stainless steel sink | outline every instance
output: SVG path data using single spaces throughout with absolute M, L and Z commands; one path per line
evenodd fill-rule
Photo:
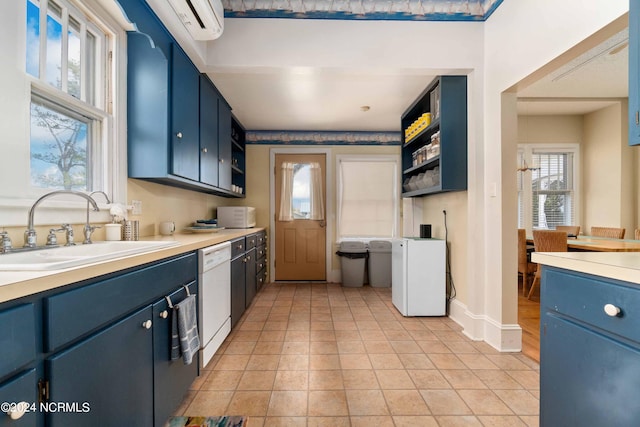
M 22 251 L 0 255 L 0 271 L 33 271 L 62 269 L 96 262 L 158 250 L 177 245 L 178 241 L 107 241 L 84 245 L 80 244 L 73 246 L 46 249 Z

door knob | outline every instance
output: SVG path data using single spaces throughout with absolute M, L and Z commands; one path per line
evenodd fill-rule
M 152 322 L 151 320 L 147 320 L 141 323 L 143 328 L 148 330 L 149 329 L 152 327 Z
M 322 220 L 321 220 L 319 224 L 321 228 L 324 228 L 326 225 L 326 221 Z
M 202 150 L 202 151 L 205 155 L 208 151 L 206 147 L 205 146 Z
M 160 311 L 159 317 L 163 319 L 166 319 L 168 316 L 168 312 L 169 311 L 165 310 L 161 312 Z
M 176 135 L 177 138 L 180 139 L 184 136 L 183 135 L 182 132 L 178 132 Z

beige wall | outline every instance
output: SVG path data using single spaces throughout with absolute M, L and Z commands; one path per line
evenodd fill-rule
M 637 218 L 636 209 L 636 202 L 634 157 L 637 150 L 627 145 L 627 102 L 620 103 L 586 115 L 584 120 L 583 169 L 583 217 L 582 226 L 586 233 L 593 226 L 625 227 L 627 231 L 626 237 L 632 236 Z
M 576 222 L 582 227 L 581 231 L 588 235 L 591 226 L 601 226 L 624 227 L 627 231 L 626 237 L 631 237 L 638 222 L 637 177 L 637 150 L 627 144 L 627 102 L 624 98 L 618 103 L 586 115 L 528 116 L 518 116 L 518 143 L 579 143 L 581 159 L 578 188 L 580 200 L 579 215 Z
M 177 231 L 192 225 L 197 219 L 205 219 L 216 218 L 215 207 L 229 205 L 238 199 L 225 198 L 202 193 L 154 183 L 135 179 L 128 179 L 128 201 L 135 200 L 142 200 L 142 215 L 129 215 L 128 219 L 140 221 L 140 237 L 158 234 L 158 224 L 163 221 L 175 221 Z
M 335 225 L 336 213 L 336 156 L 346 154 L 400 154 L 400 146 L 325 146 L 321 145 L 311 146 L 259 145 L 248 145 L 246 150 L 247 174 L 247 194 L 243 204 L 256 207 L 257 225 L 263 227 L 269 227 L 270 220 L 269 216 L 270 210 L 270 180 L 273 175 L 269 172 L 270 152 L 272 148 L 285 149 L 283 148 L 308 149 L 330 149 L 330 155 L 327 162 L 330 162 L 332 174 L 328 177 L 329 187 L 328 194 L 332 194 L 331 210 L 327 210 L 327 218 L 328 226 L 333 232 L 329 242 L 332 256 L 328 260 L 329 270 L 333 278 L 340 267 L 340 259 L 335 255 L 336 247 L 336 229 Z
M 518 118 L 518 143 L 581 143 L 583 140 L 583 115 L 566 115 L 546 116 L 548 115 L 534 116 L 520 115 Z
M 467 252 L 468 248 L 467 209 L 467 191 L 454 192 L 432 195 L 419 199 L 422 204 L 423 218 L 423 223 L 432 224 L 432 238 L 445 239 L 445 217 L 442 210 L 446 210 L 447 238 L 450 250 L 449 259 L 451 270 L 451 274 L 456 290 L 456 298 L 463 303 L 467 303 L 467 289 L 469 285 L 467 278 Z

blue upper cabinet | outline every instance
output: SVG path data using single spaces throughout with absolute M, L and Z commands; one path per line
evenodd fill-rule
M 137 31 L 128 32 L 128 171 L 129 177 L 148 180 L 174 186 L 229 197 L 241 197 L 238 193 L 232 191 L 231 152 L 231 108 L 208 78 L 200 73 L 144 0 L 118 0 L 129 20 L 134 23 Z
M 176 44 L 172 44 L 171 91 L 171 148 L 172 158 L 171 165 L 173 174 L 196 181 L 200 179 L 199 172 L 200 152 L 199 147 L 200 143 L 199 139 L 199 73 L 186 55 Z
M 201 76 L 200 81 L 200 148 L 201 152 L 200 163 L 200 178 L 201 182 L 215 186 L 218 186 L 218 147 L 219 143 L 218 130 L 218 113 L 219 103 L 225 102 L 220 100 L 217 92 L 215 88 L 208 78 Z
M 628 109 L 629 113 L 629 145 L 640 145 L 640 47 L 640 0 L 630 0 L 629 15 L 629 83 L 628 87 L 629 93 Z
M 226 102 L 221 101 L 219 107 L 219 187 L 228 190 L 232 190 L 232 177 L 231 168 L 232 158 L 231 125 L 232 120 L 231 109 Z

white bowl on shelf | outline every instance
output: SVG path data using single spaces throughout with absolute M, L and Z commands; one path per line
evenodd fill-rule
M 423 175 L 421 174 L 419 175 L 416 175 L 412 176 L 409 182 L 409 187 L 410 191 L 414 191 L 419 189 L 418 184 L 420 175 Z

